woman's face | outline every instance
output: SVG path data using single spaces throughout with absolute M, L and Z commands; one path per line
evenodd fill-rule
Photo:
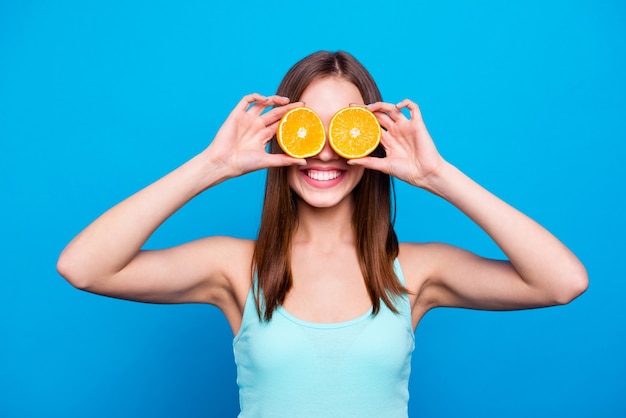
M 306 160 L 307 164 L 303 166 L 290 166 L 288 174 L 288 179 L 291 189 L 305 202 L 314 207 L 333 207 L 348 197 L 363 176 L 364 168 L 347 165 L 346 160 L 336 154 L 329 144 L 328 139 L 328 128 L 330 120 L 337 111 L 352 104 L 364 105 L 362 97 L 357 87 L 346 79 L 334 77 L 325 77 L 311 82 L 301 95 L 300 100 L 319 115 L 325 127 L 327 136 L 325 145 L 321 153 Z

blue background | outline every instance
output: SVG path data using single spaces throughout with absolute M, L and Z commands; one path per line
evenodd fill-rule
M 76 291 L 55 272 L 56 257 L 68 241 L 101 212 L 203 150 L 239 98 L 248 92 L 273 93 L 286 70 L 301 57 L 319 49 L 349 50 L 371 70 L 388 102 L 408 97 L 420 103 L 427 125 L 444 156 L 490 190 L 547 226 L 583 260 L 590 274 L 590 289 L 572 304 L 556 308 L 504 313 L 443 309 L 429 312 L 418 329 L 411 384 L 410 416 L 429 417 L 626 417 L 626 316 L 623 306 L 626 283 L 623 270 L 625 216 L 626 6 L 621 1 L 583 0 L 356 2 L 319 1 L 308 2 L 22 1 L 0 1 L 0 192 L 1 200 L 0 361 L 0 417 L 185 417 L 234 416 L 239 410 L 229 327 L 217 308 L 202 305 L 164 306 L 125 302 Z M 153 248 L 173 245 L 206 235 L 223 234 L 252 238 L 257 230 L 264 178 L 261 172 L 226 182 L 200 196 L 165 223 L 147 245 Z M 501 253 L 480 230 L 449 204 L 398 181 L 398 234 L 402 240 L 450 242 L 487 256 L 499 257 Z

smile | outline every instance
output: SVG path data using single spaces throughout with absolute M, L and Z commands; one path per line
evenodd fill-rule
M 339 177 L 343 172 L 339 170 L 327 170 L 323 171 L 317 170 L 305 170 L 305 174 L 310 178 L 317 181 L 328 181 L 333 180 Z

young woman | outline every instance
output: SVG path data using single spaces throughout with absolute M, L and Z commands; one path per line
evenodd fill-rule
M 77 288 L 114 297 L 156 303 L 212 303 L 224 313 L 233 330 L 242 417 L 345 416 L 406 417 L 411 354 L 414 348 L 414 329 L 428 310 L 441 306 L 496 310 L 520 309 L 568 303 L 587 289 L 587 273 L 580 261 L 548 231 L 471 180 L 439 154 L 423 122 L 418 106 L 407 99 L 396 105 L 383 102 L 373 79 L 362 65 L 347 53 L 318 52 L 301 60 L 288 72 L 274 97 L 252 94 L 243 98 L 228 117 L 208 148 L 174 171 L 110 209 L 79 234 L 64 250 L 58 262 L 58 271 Z M 268 167 L 266 191 L 259 236 L 256 241 L 225 237 L 209 237 L 168 249 L 147 251 L 141 248 L 157 227 L 192 198 L 224 180 Z M 397 243 L 391 212 L 390 175 L 446 199 L 478 224 L 506 254 L 508 261 L 491 260 L 441 243 Z M 349 105 L 368 106 L 384 129 L 380 148 L 371 156 L 351 161 L 340 158 L 327 144 L 319 155 L 302 161 L 281 154 L 274 137 L 279 119 L 290 109 L 304 105 L 316 111 L 326 126 L 335 112 Z M 400 111 L 408 108 L 409 119 Z

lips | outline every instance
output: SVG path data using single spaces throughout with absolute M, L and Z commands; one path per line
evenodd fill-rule
M 304 173 L 310 178 L 317 181 L 328 181 L 333 180 L 339 177 L 344 171 L 338 170 L 318 170 L 310 169 L 308 170 L 304 170 Z
M 301 176 L 306 182 L 306 183 L 315 188 L 322 189 L 331 188 L 341 183 L 346 175 L 347 170 L 344 170 L 333 167 L 309 167 L 301 169 Z

